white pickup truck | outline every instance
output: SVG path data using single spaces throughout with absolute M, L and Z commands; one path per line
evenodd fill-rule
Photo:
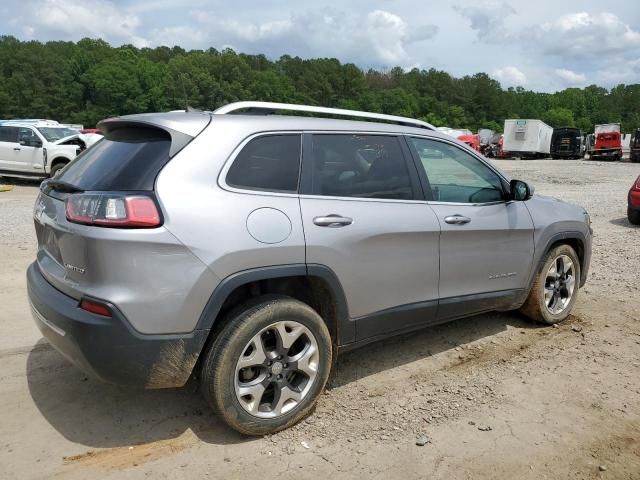
M 51 121 L 28 122 L 22 121 L 3 121 L 0 125 L 0 176 L 39 177 L 55 176 L 59 170 L 72 160 L 82 151 L 100 139 L 101 135 L 84 135 L 75 130 Z

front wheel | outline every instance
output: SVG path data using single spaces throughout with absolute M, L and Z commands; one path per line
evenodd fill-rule
M 67 163 L 57 163 L 51 167 L 50 173 L 50 177 L 53 178 L 59 175 L 61 170 L 63 169 L 66 164 Z
M 331 339 L 325 322 L 311 307 L 290 297 L 276 296 L 260 299 L 235 311 L 226 325 L 218 334 L 206 355 L 202 370 L 201 384 L 204 395 L 208 402 L 229 426 L 244 434 L 261 435 L 277 432 L 295 424 L 310 413 L 326 384 L 332 366 L 332 348 Z
M 521 310 L 526 316 L 535 321 L 551 325 L 563 321 L 570 313 L 577 298 L 581 273 L 579 260 L 577 254 L 571 246 L 565 244 L 557 246 L 548 253 L 541 271 L 537 273 L 534 283 L 528 297 Z

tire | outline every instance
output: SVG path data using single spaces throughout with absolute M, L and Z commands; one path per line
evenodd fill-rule
M 636 210 L 631 208 L 632 207 L 628 207 L 627 212 L 627 217 L 630 223 L 634 225 L 640 225 L 640 210 Z
M 50 178 L 53 178 L 59 174 L 60 170 L 66 166 L 66 163 L 58 163 L 51 167 L 50 174 L 49 173 Z
M 232 428 L 246 435 L 263 435 L 277 432 L 293 425 L 310 414 L 328 379 L 332 365 L 332 342 L 327 326 L 318 313 L 306 304 L 292 298 L 283 296 L 269 296 L 259 298 L 234 310 L 208 350 L 201 370 L 201 385 L 204 396 L 213 409 Z M 291 343 L 296 334 L 298 339 Z
M 561 322 L 569 315 L 577 298 L 578 294 L 581 271 L 579 259 L 573 248 L 565 243 L 552 249 L 546 256 L 541 270 L 537 272 L 535 280 L 527 299 L 521 308 L 521 312 L 533 321 L 549 325 Z M 560 261 L 564 266 L 564 274 L 558 274 Z M 561 276 L 552 281 L 556 274 Z M 555 265 L 555 274 L 551 267 Z

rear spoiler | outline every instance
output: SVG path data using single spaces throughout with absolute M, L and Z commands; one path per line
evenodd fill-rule
M 104 134 L 105 138 L 109 139 L 111 134 L 116 131 L 123 128 L 148 128 L 160 130 L 169 135 L 171 139 L 171 145 L 169 153 L 170 157 L 173 157 L 197 136 L 208 126 L 212 119 L 211 114 L 202 112 L 196 113 L 191 112 L 185 113 L 169 113 L 148 114 L 130 115 L 111 118 L 100 121 L 97 126 Z

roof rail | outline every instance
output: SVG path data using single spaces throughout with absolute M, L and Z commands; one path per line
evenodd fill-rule
M 406 126 L 435 130 L 434 126 L 426 122 L 419 120 L 406 117 L 360 111 L 332 108 L 292 104 L 265 102 L 244 101 L 232 103 L 219 108 L 212 113 L 217 114 L 227 114 L 241 110 L 248 110 L 253 113 L 262 113 L 269 114 L 276 110 L 306 112 L 340 116 L 355 117 L 363 118 L 373 120 L 381 120 L 395 123 Z

